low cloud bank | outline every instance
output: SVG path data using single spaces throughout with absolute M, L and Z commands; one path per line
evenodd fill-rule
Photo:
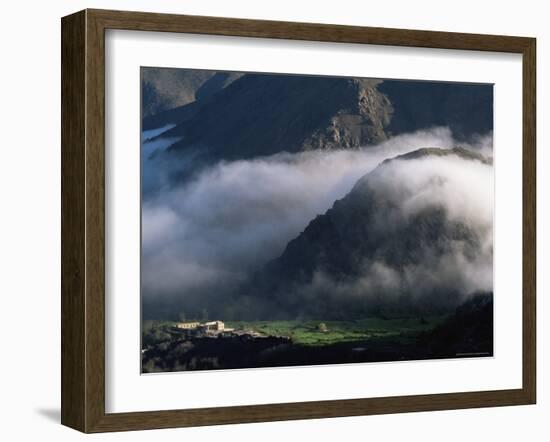
M 244 161 L 224 162 L 202 170 L 192 181 L 173 187 L 164 179 L 161 164 L 144 162 L 144 180 L 158 191 L 144 194 L 142 205 L 142 293 L 148 305 L 173 303 L 175 309 L 199 310 L 205 307 L 216 309 L 253 273 L 283 252 L 287 244 L 301 232 L 313 218 L 326 212 L 336 200 L 345 196 L 362 176 L 371 171 L 385 159 L 424 147 L 452 147 L 458 145 L 446 127 L 393 137 L 382 144 L 353 151 L 316 151 L 293 154 L 282 153 L 275 156 Z M 408 198 L 398 201 L 403 217 L 409 216 L 424 207 L 437 201 L 447 206 L 451 217 L 464 217 L 468 224 L 476 217 L 482 217 L 485 229 L 492 229 L 492 167 L 485 165 L 482 178 L 468 165 L 441 160 L 438 175 L 443 177 L 445 185 L 425 186 L 426 171 L 420 162 L 396 168 L 392 177 L 386 176 L 379 184 L 389 199 L 396 192 L 405 192 Z M 335 284 L 330 291 L 336 296 L 364 295 L 379 290 L 380 283 L 389 290 L 404 279 L 402 275 L 395 276 L 395 270 L 381 262 L 372 262 L 356 282 L 356 287 Z M 483 246 L 489 251 L 482 264 L 469 260 L 465 264 L 458 253 L 435 263 L 439 266 L 430 270 L 450 280 L 478 281 L 487 275 L 492 265 L 492 240 Z M 461 145 L 490 155 L 492 148 L 491 135 L 477 139 L 472 145 Z M 411 280 L 430 281 L 424 267 L 410 268 L 407 274 Z M 307 290 L 330 279 L 320 271 Z M 490 277 L 485 284 L 475 282 L 471 290 L 493 285 Z M 156 145 L 154 149 L 162 149 L 167 145 Z M 485 241 L 493 233 L 487 230 Z

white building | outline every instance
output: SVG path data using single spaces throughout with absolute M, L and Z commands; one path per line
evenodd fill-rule
M 198 322 L 180 322 L 176 324 L 176 327 L 180 329 L 195 329 L 199 327 L 200 323 Z

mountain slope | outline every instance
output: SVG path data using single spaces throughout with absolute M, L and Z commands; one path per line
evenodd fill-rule
M 492 267 L 492 240 L 490 245 L 492 218 L 470 219 L 467 210 L 462 214 L 452 205 L 462 201 L 462 195 L 456 184 L 473 177 L 467 174 L 453 176 L 456 170 L 465 172 L 470 168 L 478 169 L 478 173 L 491 175 L 490 161 L 481 155 L 461 148 L 449 149 L 426 148 L 418 150 L 383 163 L 372 172 L 359 179 L 351 191 L 324 214 L 313 219 L 302 233 L 288 244 L 282 255 L 271 262 L 255 276 L 250 288 L 243 290 L 248 294 L 259 293 L 270 305 L 269 310 L 279 309 L 282 315 L 329 316 L 345 318 L 370 314 L 381 309 L 399 310 L 444 311 L 457 306 L 466 292 L 475 290 L 467 272 Z M 454 192 L 458 202 L 448 201 Z
M 234 72 L 225 72 L 194 70 L 170 69 L 150 69 L 143 70 L 142 85 L 142 130 L 150 130 L 174 124 L 179 124 L 190 119 L 207 100 L 244 74 Z
M 426 345 L 429 349 L 429 354 L 449 357 L 482 356 L 493 355 L 493 293 L 484 293 L 473 297 L 459 306 L 453 314 L 449 316 L 445 322 L 431 331 L 421 336 L 420 345 Z
M 476 134 L 485 134 L 493 130 L 493 85 L 483 84 L 461 83 L 453 82 L 409 81 L 385 80 L 378 85 L 379 92 L 386 95 L 392 104 L 395 110 L 390 123 L 386 129 L 388 135 L 393 135 L 410 132 L 423 128 L 438 126 L 446 126 L 450 128 L 456 140 L 467 140 Z
M 179 123 L 182 119 L 174 118 L 172 113 L 165 114 L 163 118 L 158 114 L 175 109 L 200 100 L 205 100 L 241 76 L 239 72 L 223 72 L 194 69 L 148 68 L 143 68 L 141 77 L 142 89 L 142 119 L 144 119 L 144 130 L 151 129 L 173 123 Z M 163 122 L 164 118 L 168 118 L 170 122 Z M 181 109 L 175 114 L 180 115 Z M 149 120 L 154 115 L 155 119 Z
M 491 85 L 483 85 L 441 82 L 424 82 L 293 75 L 218 73 L 206 81 L 196 92 L 197 101 L 142 120 L 144 130 L 176 123 L 174 128 L 164 133 L 161 137 L 181 139 L 169 149 L 169 155 L 176 156 L 191 152 L 196 153 L 207 163 L 223 160 L 233 160 L 272 155 L 282 151 L 295 152 L 318 149 L 353 149 L 378 143 L 390 136 L 438 126 L 448 126 L 457 139 L 470 140 L 475 136 L 490 133 L 493 126 L 493 91 Z
M 163 111 L 187 104 L 195 101 L 195 93 L 206 81 L 215 75 L 216 71 L 162 68 L 142 68 L 141 78 L 142 86 L 142 119 Z
M 240 159 L 273 154 L 283 151 L 292 152 L 315 149 L 352 148 L 385 140 L 384 126 L 388 124 L 392 109 L 388 100 L 376 90 L 376 80 L 363 80 L 325 77 L 247 74 L 217 93 L 190 118 L 166 133 L 165 137 L 184 137 L 181 141 L 171 147 L 170 152 L 175 153 L 197 148 L 206 155 L 216 159 Z

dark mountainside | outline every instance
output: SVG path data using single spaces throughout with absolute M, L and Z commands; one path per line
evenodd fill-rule
M 394 108 L 394 115 L 386 129 L 387 136 L 416 131 L 420 128 L 426 128 L 436 126 L 448 126 L 452 131 L 454 137 L 461 141 L 467 140 L 476 134 L 485 134 L 493 130 L 493 85 L 443 82 L 405 81 L 390 81 L 386 80 L 379 84 L 378 91 L 388 97 Z
M 213 96 L 214 94 L 230 85 L 234 81 L 235 81 L 244 75 L 243 73 L 235 72 L 218 72 L 210 78 L 205 82 L 197 90 L 195 94 L 197 101 L 202 101 L 207 99 Z
M 480 239 L 474 229 L 463 223 L 450 220 L 443 206 L 430 206 L 408 219 L 400 219 L 399 206 L 379 190 L 379 178 L 390 162 L 437 156 L 453 156 L 486 164 L 490 161 L 479 154 L 462 148 L 448 149 L 425 148 L 409 153 L 383 163 L 375 170 L 361 178 L 344 198 L 336 201 L 331 209 L 312 220 L 302 233 L 288 244 L 282 255 L 269 263 L 255 275 L 249 287 L 242 290 L 246 295 L 243 304 L 250 306 L 251 314 L 261 316 L 274 314 L 310 317 L 350 318 L 387 312 L 441 312 L 455 307 L 460 300 L 459 290 L 451 285 L 430 293 L 422 292 L 421 301 L 410 296 L 415 287 L 398 287 L 385 302 L 385 292 L 337 297 L 334 293 L 340 285 L 353 284 L 365 275 L 365 269 L 374 264 L 379 263 L 402 272 L 407 265 L 422 263 L 436 263 L 439 257 L 452 252 L 453 245 L 460 242 L 465 256 L 472 259 L 480 253 Z M 331 284 L 314 286 L 314 276 L 321 273 Z M 255 299 L 257 293 L 262 299 Z
M 182 117 L 190 111 L 180 113 L 176 110 L 188 104 L 206 99 L 242 75 L 238 73 L 229 73 L 213 71 L 163 68 L 143 68 L 142 73 L 142 110 L 143 126 L 145 130 L 183 121 Z M 174 113 L 169 112 L 163 115 L 158 115 L 171 110 L 177 111 Z M 152 115 L 157 117 L 151 119 Z
M 493 355 L 493 294 L 489 293 L 476 296 L 456 308 L 455 312 L 442 324 L 430 332 L 423 335 L 420 340 L 420 345 L 429 347 L 429 355 L 442 355 L 447 357 L 460 356 L 482 356 Z
M 158 113 L 194 102 L 196 98 L 195 94 L 198 88 L 206 81 L 210 78 L 215 75 L 216 71 L 174 69 L 166 68 L 142 68 L 141 72 L 142 92 L 142 120 Z
M 270 155 L 283 151 L 292 152 L 317 149 L 352 148 L 381 141 L 386 138 L 383 128 L 389 123 L 392 108 L 387 98 L 375 91 L 377 81 L 338 78 L 249 74 L 235 81 L 229 86 L 219 91 L 191 117 L 163 135 L 167 137 L 182 137 L 181 141 L 171 146 L 168 151 L 175 153 L 198 148 L 207 156 L 215 160 L 223 159 L 230 160 Z
M 183 138 L 169 148 L 168 155 L 177 155 L 196 150 L 207 164 L 219 160 L 234 160 L 269 155 L 283 151 L 294 152 L 316 149 L 350 149 L 377 143 L 391 136 L 437 126 L 448 126 L 458 140 L 469 140 L 476 135 L 489 133 L 492 129 L 493 90 L 491 85 L 483 85 L 437 82 L 423 82 L 266 74 L 234 74 L 221 72 L 210 78 L 196 92 L 197 101 L 158 114 L 143 120 L 143 130 L 174 124 L 178 125 L 160 136 Z

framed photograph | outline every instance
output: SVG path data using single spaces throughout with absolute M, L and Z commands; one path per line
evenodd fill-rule
M 62 423 L 84 433 L 528 404 L 536 401 L 535 288 L 536 275 L 535 38 L 96 10 L 87 10 L 62 18 Z

